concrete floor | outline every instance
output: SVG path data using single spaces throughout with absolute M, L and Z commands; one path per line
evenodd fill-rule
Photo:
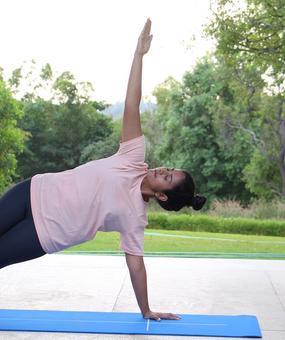
M 155 311 L 191 314 L 215 314 L 232 315 L 247 314 L 256 315 L 262 330 L 264 340 L 285 340 L 285 261 L 217 259 L 157 258 L 145 257 L 145 263 L 148 275 L 149 299 L 151 308 Z M 32 261 L 4 268 L 0 272 L 0 309 L 34 309 L 131 312 L 139 312 L 134 295 L 124 257 L 117 256 L 100 256 L 66 255 L 48 255 Z M 31 340 L 39 339 L 44 340 L 71 339 L 76 340 L 101 339 L 152 340 L 197 339 L 221 340 L 226 338 L 210 337 L 197 337 L 89 334 L 45 333 L 11 332 L 0 332 L 0 340 L 20 339 Z

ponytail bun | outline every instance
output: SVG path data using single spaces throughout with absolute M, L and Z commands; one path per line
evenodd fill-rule
M 194 210 L 200 210 L 204 205 L 207 199 L 205 198 L 207 197 L 197 195 L 192 198 L 191 206 L 192 206 Z

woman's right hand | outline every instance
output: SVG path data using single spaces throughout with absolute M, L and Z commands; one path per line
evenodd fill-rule
M 136 53 L 140 55 L 143 55 L 148 52 L 148 51 L 150 47 L 153 36 L 150 34 L 151 26 L 151 20 L 148 18 L 140 35 L 138 39 L 137 47 L 136 48 Z
M 178 320 L 182 318 L 180 316 L 170 313 L 164 313 L 148 311 L 143 315 L 145 319 L 150 319 L 154 320 L 159 321 L 162 319 L 173 320 Z

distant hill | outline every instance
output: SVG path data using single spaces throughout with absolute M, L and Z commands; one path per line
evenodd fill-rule
M 110 115 L 114 118 L 120 118 L 123 114 L 124 106 L 124 102 L 118 102 L 114 104 L 113 104 L 103 111 L 104 114 Z M 141 102 L 140 109 L 141 113 L 148 111 L 154 111 L 156 108 L 156 104 L 149 102 Z

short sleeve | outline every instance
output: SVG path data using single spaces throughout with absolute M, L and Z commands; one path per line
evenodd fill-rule
M 129 254 L 139 256 L 143 256 L 144 252 L 144 227 L 139 227 L 129 232 L 125 232 L 125 231 L 120 233 L 121 238 L 120 239 L 120 244 L 122 251 Z
M 120 144 L 119 150 L 117 151 L 116 156 L 118 156 L 126 160 L 127 161 L 134 163 L 140 162 L 144 162 L 145 160 L 145 137 L 146 136 L 142 135 L 140 136 L 121 143 Z

